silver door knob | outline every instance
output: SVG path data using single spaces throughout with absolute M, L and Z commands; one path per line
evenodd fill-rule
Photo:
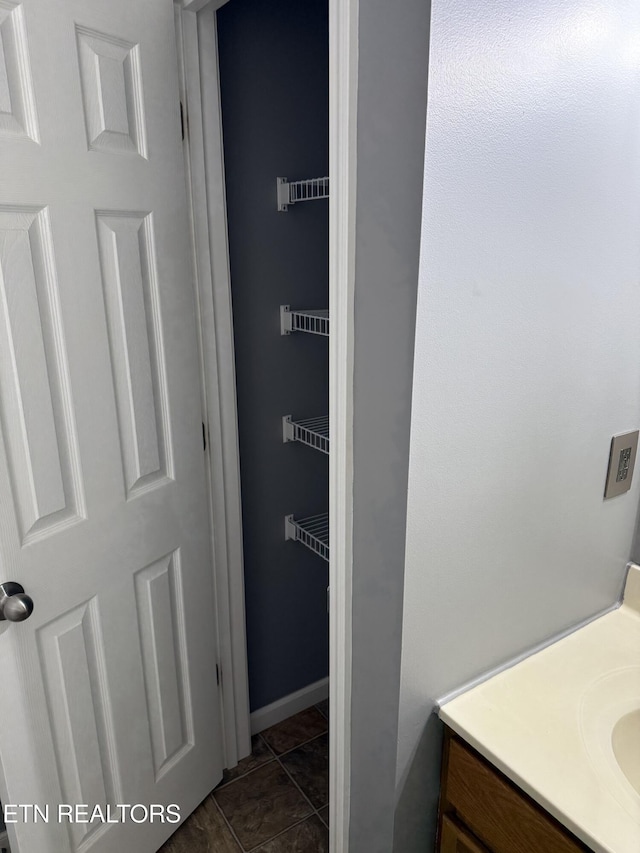
M 13 582 L 7 582 L 0 585 L 0 621 L 8 620 L 14 622 L 20 622 L 26 620 L 32 614 L 34 607 L 33 600 L 24 592 L 24 588 L 19 583 Z

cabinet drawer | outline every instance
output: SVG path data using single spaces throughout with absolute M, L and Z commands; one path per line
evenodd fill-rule
M 544 811 L 525 794 L 519 791 L 500 773 L 456 738 L 452 737 L 449 745 L 448 766 L 445 783 L 447 805 L 455 810 L 457 817 L 495 853 L 583 853 L 588 849 L 562 828 L 558 822 Z
M 442 819 L 440 853 L 488 853 L 487 849 L 482 845 L 452 819 L 448 816 L 444 815 Z

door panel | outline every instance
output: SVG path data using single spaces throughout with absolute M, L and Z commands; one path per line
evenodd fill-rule
M 4 803 L 117 805 L 177 803 L 185 816 L 209 793 L 221 776 L 221 747 L 214 625 L 213 586 L 201 426 L 201 402 L 195 312 L 182 157 L 172 3 L 167 0 L 0 0 L 0 581 L 19 581 L 36 604 L 32 617 L 22 624 L 0 623 L 0 754 L 5 778 Z M 22 853 L 154 851 L 176 827 L 166 823 L 59 824 L 53 820 L 11 826 Z
M 142 645 L 147 707 L 151 728 L 151 738 L 156 781 L 193 745 L 193 720 L 189 701 L 190 695 L 187 672 L 186 645 L 183 623 L 184 611 L 179 550 L 159 560 L 136 574 L 136 598 Z
M 171 475 L 171 446 L 169 441 L 168 398 L 166 383 L 166 368 L 161 336 L 156 255 L 152 214 L 97 212 L 97 224 L 102 276 L 117 402 L 127 498 Z
M 65 387 L 67 376 L 53 248 L 47 207 L 0 205 L 0 412 L 9 464 L 16 517 L 23 545 L 64 521 L 77 519 L 82 486 L 73 477 L 73 460 L 77 458 L 77 447 L 73 445 L 73 424 L 69 422 L 69 402 Z
M 93 150 L 115 153 L 124 152 L 136 152 L 146 159 L 147 155 L 139 45 L 76 25 L 79 59 L 88 147 Z
M 26 137 L 38 142 L 38 134 L 33 87 L 28 56 L 26 31 L 21 3 L 10 0 L 3 0 L 0 4 L 0 136 Z
M 56 752 L 56 762 L 65 803 L 81 803 L 105 805 L 120 802 L 120 769 L 112 749 L 115 739 L 109 704 L 109 690 L 99 674 L 104 671 L 104 649 L 99 620 L 97 602 L 95 598 L 56 619 L 38 631 L 39 656 Z M 89 835 L 102 828 L 97 824 L 73 824 L 71 834 L 76 848 Z

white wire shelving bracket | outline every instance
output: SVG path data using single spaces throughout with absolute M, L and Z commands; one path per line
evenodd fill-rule
M 323 514 L 297 519 L 292 515 L 285 516 L 285 540 L 299 541 L 316 554 L 328 562 L 329 558 L 329 517 L 327 512 Z
M 327 309 L 302 309 L 292 310 L 289 305 L 280 305 L 281 335 L 287 335 L 293 332 L 304 332 L 324 336 L 329 336 L 329 313 Z
M 290 183 L 286 177 L 277 177 L 277 209 L 281 212 L 286 212 L 289 206 L 299 202 L 320 199 L 325 199 L 329 197 L 329 176 L 292 182 Z
M 289 414 L 283 417 L 283 443 L 297 441 L 329 455 L 329 417 L 325 416 L 305 419 L 294 419 Z

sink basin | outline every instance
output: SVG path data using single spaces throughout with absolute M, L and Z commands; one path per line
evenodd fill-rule
M 640 666 L 627 666 L 613 671 L 591 683 L 583 695 L 580 712 L 581 736 L 592 767 L 596 773 L 608 779 L 607 790 L 627 812 L 640 822 Z
M 612 735 L 612 746 L 614 755 L 620 768 L 633 788 L 640 794 L 640 708 L 626 714 L 615 724 Z

